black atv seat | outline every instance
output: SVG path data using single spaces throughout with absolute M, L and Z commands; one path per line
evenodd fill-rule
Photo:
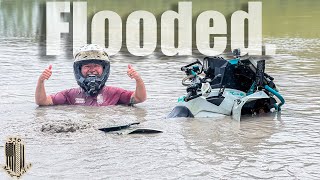
M 228 63 L 228 61 L 221 57 L 205 57 L 204 60 L 205 61 L 207 62 L 207 65 L 204 65 L 206 77 L 212 79 L 219 74 L 223 75 L 224 72 L 222 71 L 224 70 L 223 67 L 225 67 Z
M 206 74 L 205 78 L 209 78 L 213 81 L 209 84 L 211 84 L 211 88 L 230 88 L 240 90 L 246 92 L 248 91 L 254 80 L 255 76 L 252 72 L 248 72 L 248 67 L 244 66 L 238 66 L 234 64 L 230 64 L 228 61 L 221 57 L 207 57 L 203 59 L 207 61 L 207 65 L 204 65 L 204 73 Z M 222 74 L 219 76 L 217 75 Z

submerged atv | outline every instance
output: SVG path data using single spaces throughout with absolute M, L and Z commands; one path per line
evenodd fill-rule
M 273 82 L 274 78 L 265 73 L 265 60 L 256 60 L 250 57 L 240 57 L 240 49 L 233 50 L 233 59 L 227 60 L 222 57 L 205 57 L 202 63 L 198 60 L 181 68 L 186 74 L 188 76 L 182 80 L 182 84 L 187 87 L 187 95 L 183 96 L 178 99 L 178 104 L 168 116 L 168 118 L 181 117 L 215 117 L 219 114 L 228 115 L 232 115 L 232 118 L 239 121 L 242 115 L 247 114 L 253 114 L 266 113 L 272 111 L 281 111 L 281 106 L 285 103 L 284 99 L 279 93 L 276 86 Z M 279 102 L 275 98 L 276 96 Z

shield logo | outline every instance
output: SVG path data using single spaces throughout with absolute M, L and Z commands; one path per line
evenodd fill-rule
M 27 164 L 25 160 L 25 146 L 21 138 L 13 137 L 9 137 L 5 144 L 5 155 L 6 165 L 3 167 L 11 177 L 15 177 L 19 178 L 31 167 L 31 163 Z

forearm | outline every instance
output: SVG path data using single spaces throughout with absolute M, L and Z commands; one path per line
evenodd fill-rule
M 35 100 L 37 105 L 51 105 L 52 103 L 52 101 L 50 97 L 47 97 L 44 84 L 44 81 L 38 80 L 38 81 L 35 94 Z
M 134 101 L 134 103 L 140 103 L 146 100 L 147 96 L 147 95 L 144 83 L 142 79 L 138 79 L 137 81 L 136 79 L 136 89 L 133 95 Z

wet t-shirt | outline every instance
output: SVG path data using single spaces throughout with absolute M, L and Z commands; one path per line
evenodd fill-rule
M 105 86 L 102 90 L 100 90 L 99 94 L 93 97 L 91 96 L 87 96 L 82 88 L 78 88 L 68 89 L 57 93 L 52 95 L 50 95 L 52 99 L 53 103 L 53 105 L 61 105 L 65 104 L 72 105 L 96 106 L 105 106 L 121 104 L 129 104 L 131 96 L 134 92 L 132 91 L 125 90 L 121 88 L 113 87 L 109 86 Z

